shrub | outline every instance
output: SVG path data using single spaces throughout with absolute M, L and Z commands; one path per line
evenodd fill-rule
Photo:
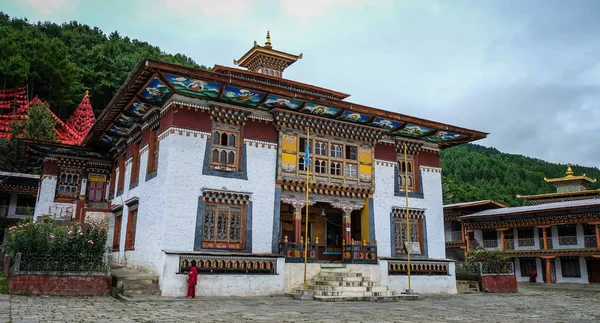
M 512 270 L 512 264 L 511 257 L 503 251 L 488 251 L 479 246 L 478 247 L 470 250 L 467 254 L 465 260 L 466 263 L 481 263 L 483 273 L 510 273 Z
M 15 226 L 8 229 L 9 237 L 6 246 L 6 250 L 9 255 L 13 256 L 17 253 L 33 255 L 61 255 L 66 256 L 87 255 L 91 257 L 97 256 L 102 257 L 106 243 L 107 236 L 106 231 L 103 227 L 91 224 L 75 224 L 71 226 L 63 226 L 55 225 L 52 221 L 43 223 L 34 223 L 28 218 L 21 221 Z

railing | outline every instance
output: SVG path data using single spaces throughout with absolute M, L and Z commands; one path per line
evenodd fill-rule
M 577 240 L 577 236 L 560 236 L 559 235 L 558 240 L 559 245 L 576 245 L 578 244 Z
M 463 236 L 461 231 L 454 231 L 450 232 L 450 240 L 446 241 L 447 242 L 462 242 L 463 240 L 462 236 Z
M 584 236 L 584 247 L 587 248 L 597 248 L 597 243 L 596 236 L 594 235 L 588 235 Z
M 99 254 L 25 254 L 17 253 L 13 261 L 12 272 L 109 272 L 110 258 L 109 253 Z
M 347 245 L 342 247 L 342 254 L 343 256 L 341 260 L 345 263 L 368 264 L 377 264 L 377 246 L 360 244 L 358 242 L 354 245 Z M 304 262 L 305 252 L 305 242 L 283 242 L 279 244 L 280 250 L 280 254 L 286 258 L 286 262 L 291 263 L 300 263 Z M 323 245 L 319 245 L 315 243 L 308 243 L 308 251 L 307 262 L 311 263 L 325 261 L 331 261 L 331 257 L 324 259 L 320 258 L 327 247 Z
M 552 239 L 551 237 L 547 237 L 546 239 L 547 245 L 547 249 L 552 249 L 553 247 Z M 540 249 L 544 249 L 544 240 L 545 239 L 541 238 L 539 240 L 539 247 Z
M 482 245 L 476 240 L 474 239 L 472 240 L 470 240 L 469 244 L 469 248 L 472 249 L 474 249 Z
M 343 248 L 343 263 L 370 264 L 377 264 L 377 246 L 363 245 L 348 245 Z
M 36 207 L 27 207 L 17 206 L 16 209 L 15 214 L 21 216 L 33 216 L 35 208 Z
M 455 264 L 456 280 L 479 280 L 480 274 L 480 268 L 479 263 L 456 262 Z
M 504 242 L 504 250 L 514 250 L 514 240 L 512 239 L 505 239 Z
M 483 240 L 483 247 L 486 248 L 497 248 L 499 244 L 498 241 L 499 240 Z
M 520 238 L 522 239 L 517 239 L 519 248 L 520 247 L 524 247 L 533 246 L 535 245 L 535 239 L 533 238 Z
M 456 280 L 479 280 L 479 277 L 486 275 L 514 275 L 514 264 L 511 262 L 490 262 L 486 263 L 460 262 L 456 262 L 455 266 L 456 270 Z

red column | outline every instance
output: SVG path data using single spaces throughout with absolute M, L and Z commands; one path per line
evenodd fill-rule
M 600 249 L 600 224 L 596 224 L 595 227 L 596 238 L 597 248 Z
M 551 264 L 551 259 L 545 259 L 546 261 L 546 283 L 548 284 L 552 283 L 552 279 Z
M 544 228 L 542 229 L 543 241 L 543 249 L 546 250 L 548 249 L 547 232 L 546 228 Z
M 302 206 L 300 205 L 294 205 L 293 227 L 293 231 L 294 235 L 293 238 L 293 242 L 298 243 L 300 242 L 301 235 L 302 217 Z
M 344 210 L 343 221 L 343 235 L 342 235 L 346 245 L 350 245 L 351 243 L 352 238 L 351 231 L 351 210 Z

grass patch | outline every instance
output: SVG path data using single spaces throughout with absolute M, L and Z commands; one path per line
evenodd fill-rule
M 9 290 L 8 279 L 4 273 L 0 273 L 0 294 L 9 294 Z

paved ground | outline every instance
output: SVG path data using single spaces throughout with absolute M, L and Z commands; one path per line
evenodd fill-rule
M 32 297 L 0 295 L 0 322 L 204 322 L 425 322 L 467 321 L 482 322 L 600 322 L 600 294 L 599 290 L 553 289 L 524 286 L 519 293 L 503 294 L 470 294 L 447 296 L 426 296 L 416 301 L 405 301 L 393 303 L 373 303 L 353 302 L 341 303 L 301 302 L 285 297 L 235 298 L 203 298 L 191 300 L 179 299 L 137 302 L 123 302 L 104 297 L 77 298 L 73 297 Z

